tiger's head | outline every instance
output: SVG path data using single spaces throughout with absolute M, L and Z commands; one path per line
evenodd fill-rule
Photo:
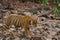
M 38 24 L 37 18 L 36 18 L 32 16 L 30 16 L 30 19 L 29 24 L 35 26 L 33 27 L 37 27 L 37 22 Z
M 36 28 L 37 26 L 37 19 L 33 19 L 31 22 L 31 24 L 35 26 Z
M 33 16 L 25 15 L 27 16 L 23 16 L 25 17 L 23 18 L 25 23 L 28 22 L 28 25 L 32 26 L 37 27 L 37 22 L 38 24 L 37 19 L 37 18 Z

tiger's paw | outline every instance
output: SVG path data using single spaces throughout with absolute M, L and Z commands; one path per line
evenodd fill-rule
M 26 38 L 31 38 L 31 35 L 26 35 L 25 34 Z

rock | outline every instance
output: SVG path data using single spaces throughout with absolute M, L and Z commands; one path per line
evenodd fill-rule
M 22 40 L 18 37 L 14 37 L 16 38 L 13 40 Z
M 60 17 L 57 17 L 54 19 L 59 20 L 60 20 Z
M 24 12 L 25 15 L 27 15 L 31 16 L 33 14 L 29 12 Z
M 32 37 L 32 40 L 44 40 L 40 37 Z

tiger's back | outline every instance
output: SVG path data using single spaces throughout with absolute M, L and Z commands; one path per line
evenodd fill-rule
M 8 26 L 13 25 L 17 26 L 18 24 L 20 27 L 21 21 L 22 23 L 23 16 L 19 15 L 9 15 L 6 19 L 4 23 Z

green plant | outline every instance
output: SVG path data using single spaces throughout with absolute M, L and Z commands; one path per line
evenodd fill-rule
M 56 18 L 56 15 L 60 13 L 60 0 L 53 0 L 53 3 L 52 12 L 55 16 Z
M 57 7 L 53 7 L 52 9 L 52 13 L 56 16 L 59 11 Z
M 48 0 L 39 0 L 40 3 L 46 6 L 48 4 Z
M 56 15 L 60 13 L 60 0 L 53 0 L 52 5 L 52 12 L 55 16 L 56 18 Z M 40 3 L 44 5 L 42 6 L 48 6 L 48 0 L 39 0 Z

